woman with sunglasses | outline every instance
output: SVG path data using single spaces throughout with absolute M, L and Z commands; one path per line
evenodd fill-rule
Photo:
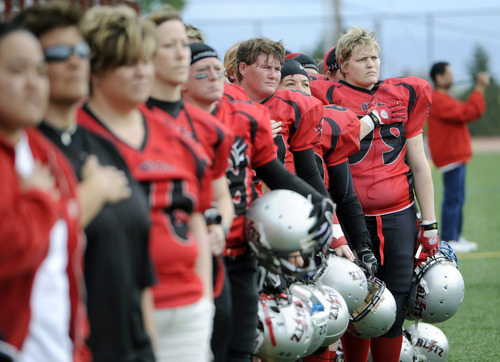
M 82 100 L 87 97 L 90 72 L 90 48 L 84 40 L 79 28 L 81 15 L 68 3 L 57 3 L 38 4 L 28 8 L 17 16 L 15 20 L 32 30 L 39 39 L 44 50 L 50 87 L 49 105 L 44 119 L 39 128 L 51 141 L 61 149 L 70 161 L 79 180 L 79 189 L 82 207 L 81 223 L 85 228 L 87 243 L 85 254 L 85 277 L 87 292 L 87 306 L 90 325 L 90 334 L 86 340 L 95 361 L 111 360 L 116 361 L 135 360 L 154 361 L 152 344 L 149 335 L 153 330 L 145 328 L 153 310 L 150 288 L 155 279 L 148 248 L 149 224 L 147 199 L 140 185 L 133 179 L 125 162 L 113 143 L 77 125 L 76 112 Z
M 150 21 L 139 18 L 133 10 L 124 6 L 114 7 L 104 6 L 86 11 L 83 23 L 83 34 L 91 49 L 91 93 L 89 101 L 81 107 L 78 116 L 79 123 L 111 140 L 115 143 L 128 164 L 133 176 L 142 183 L 148 193 L 152 223 L 150 241 L 150 250 L 159 282 L 153 287 L 155 307 L 154 317 L 158 335 L 157 359 L 171 361 L 208 361 L 210 354 L 209 341 L 213 315 L 212 284 L 212 268 L 207 229 L 203 215 L 212 199 L 211 189 L 207 183 L 204 153 L 198 145 L 159 118 L 138 107 L 148 98 L 154 76 L 153 56 L 156 50 L 156 36 L 154 26 Z M 175 334 L 169 334 L 173 327 Z
M 2 298 L 0 310 L 0 323 L 2 360 L 10 360 L 4 355 L 10 355 L 11 360 L 30 361 L 80 361 L 84 350 L 83 331 L 85 324 L 82 295 L 81 260 L 84 244 L 84 239 L 79 223 L 79 206 L 77 196 L 76 181 L 71 166 L 57 148 L 34 127 L 40 122 L 46 111 L 49 93 L 47 70 L 41 46 L 34 35 L 16 26 L 0 23 L 0 172 L 1 178 L 0 201 L 0 294 Z

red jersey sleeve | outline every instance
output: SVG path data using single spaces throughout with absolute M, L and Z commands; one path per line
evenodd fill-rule
M 409 82 L 415 89 L 415 95 L 410 95 L 408 103 L 409 112 L 409 116 L 406 127 L 407 139 L 414 137 L 423 132 L 423 127 L 428 118 L 432 99 L 431 92 L 431 88 L 428 82 L 422 79 L 414 77 L 402 78 L 409 81 Z
M 222 177 L 229 166 L 229 158 L 232 144 L 234 140 L 234 136 L 231 130 L 225 126 L 214 116 L 186 102 L 185 109 L 188 119 L 192 119 L 197 135 L 197 139 L 203 147 L 210 158 L 211 168 L 211 172 L 214 179 Z
M 266 164 L 276 158 L 277 147 L 274 143 L 272 132 L 269 112 L 263 106 L 256 104 L 254 106 L 255 110 L 256 132 L 255 131 L 254 145 L 252 161 L 252 167 L 257 168 Z
M 345 107 L 334 105 L 324 106 L 324 119 L 323 128 L 322 141 L 324 152 L 325 163 L 329 166 L 333 166 L 346 161 L 349 156 L 360 150 L 360 121 L 356 115 Z M 338 139 L 335 145 L 330 138 L 332 134 L 337 134 Z M 333 131 L 326 131 L 328 127 Z M 330 133 L 330 137 L 325 136 Z
M 303 114 L 296 131 L 292 133 L 289 140 L 290 150 L 292 151 L 300 151 L 312 148 L 314 144 L 320 143 L 323 114 L 323 104 L 313 97 L 310 97 L 303 100 L 301 100 L 309 106 Z

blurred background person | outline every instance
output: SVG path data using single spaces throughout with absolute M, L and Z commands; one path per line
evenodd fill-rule
M 60 151 L 35 128 L 46 112 L 49 94 L 49 85 L 42 47 L 33 34 L 16 26 L 0 23 L 0 163 L 2 178 L 0 213 L 0 291 L 3 305 L 0 309 L 0 328 L 2 339 L 18 350 L 18 361 L 75 361 L 86 360 L 84 340 L 86 317 L 82 299 L 84 290 L 81 266 L 84 243 L 83 233 L 79 225 L 80 209 L 77 197 L 77 182 L 70 165 Z
M 49 105 L 44 119 L 39 128 L 66 156 L 71 163 L 79 181 L 79 190 L 82 207 L 82 224 L 85 228 L 87 243 L 84 259 L 84 272 L 87 291 L 87 306 L 90 325 L 90 334 L 87 340 L 94 361 L 114 360 L 119 361 L 139 360 L 144 361 L 155 360 L 149 334 L 154 334 L 152 327 L 153 305 L 149 287 L 154 283 L 155 277 L 148 249 L 149 225 L 147 198 L 142 188 L 132 177 L 125 162 L 114 145 L 109 141 L 90 132 L 77 124 L 76 111 L 81 101 L 88 96 L 90 65 L 89 60 L 90 50 L 79 30 L 81 14 L 68 3 L 55 2 L 44 4 L 37 4 L 21 12 L 14 20 L 29 28 L 39 39 L 44 49 L 50 85 Z
M 104 6 L 87 10 L 82 23 L 83 34 L 91 49 L 91 92 L 89 100 L 79 109 L 78 120 L 82 125 L 113 141 L 120 151 L 135 179 L 141 183 L 149 196 L 151 227 L 149 248 L 158 281 L 152 288 L 155 306 L 154 319 L 157 332 L 157 360 L 184 361 L 208 361 L 210 354 L 209 344 L 213 315 L 212 286 L 212 266 L 206 226 L 203 213 L 211 199 L 211 190 L 205 187 L 205 168 L 204 155 L 197 145 L 154 115 L 140 111 L 139 106 L 148 99 L 154 78 L 153 58 L 157 44 L 154 24 L 147 20 L 139 18 L 136 12 L 127 6 L 112 7 Z
M 205 42 L 205 38 L 202 32 L 197 28 L 192 25 L 188 24 L 187 26 L 186 24 L 186 33 L 189 40 L 189 43 L 203 43 Z
M 443 174 L 444 193 L 442 205 L 440 236 L 442 240 L 447 241 L 456 253 L 465 253 L 478 249 L 477 243 L 469 240 L 462 236 L 463 216 L 463 208 L 465 201 L 466 179 L 466 165 L 472 157 L 472 151 L 470 133 L 468 127 L 468 123 L 476 121 L 482 116 L 486 109 L 486 102 L 484 96 L 484 92 L 490 81 L 489 74 L 485 72 L 477 74 L 475 85 L 472 92 L 466 101 L 462 102 L 454 98 L 450 93 L 454 79 L 451 65 L 447 62 L 437 62 L 432 67 L 430 73 L 434 86 L 432 94 L 432 105 L 427 126 L 427 134 L 429 150 L 433 162 Z

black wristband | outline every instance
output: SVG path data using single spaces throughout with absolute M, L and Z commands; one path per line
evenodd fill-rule
M 369 112 L 368 115 L 372 120 L 374 124 L 375 128 L 380 126 L 381 123 L 378 117 L 373 112 Z
M 422 226 L 425 231 L 432 230 L 436 230 L 438 229 L 438 225 L 437 221 L 430 224 L 424 225 L 422 225 Z

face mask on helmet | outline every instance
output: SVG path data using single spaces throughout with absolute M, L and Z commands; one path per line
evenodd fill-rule
M 258 314 L 258 321 L 257 338 L 260 342 L 253 353 L 262 359 L 283 362 L 291 362 L 306 356 L 315 334 L 315 329 L 309 308 L 298 298 L 292 295 L 287 298 L 280 298 L 261 293 Z
M 430 257 L 426 262 L 416 267 L 413 276 L 412 284 L 407 302 L 405 308 L 405 318 L 412 320 L 419 320 L 429 323 L 434 323 L 443 322 L 449 319 L 457 312 L 461 305 L 463 300 L 465 289 L 463 277 L 458 269 L 456 256 L 451 248 L 450 248 L 443 242 L 444 245 L 434 257 Z
M 410 339 L 415 351 L 418 361 L 424 361 L 433 362 L 446 361 L 449 351 L 449 344 L 446 336 L 440 329 L 433 325 L 419 322 L 406 328 L 406 332 L 410 335 Z
M 368 282 L 368 293 L 362 305 L 355 311 L 350 314 L 351 317 L 347 332 L 355 336 L 362 338 L 375 338 L 387 333 L 394 323 L 396 316 L 396 305 L 394 297 L 386 287 L 384 282 L 377 278 L 371 277 Z
M 349 312 L 352 312 L 359 308 L 365 299 L 368 289 L 368 285 L 366 276 L 360 267 L 356 264 L 343 257 L 339 257 L 331 254 L 327 256 L 326 263 L 323 263 L 321 268 L 317 271 L 316 282 L 325 285 L 334 289 L 341 294 L 347 305 Z
M 277 274 L 298 275 L 302 273 L 313 273 L 316 267 L 313 257 L 319 248 L 317 241 L 313 240 L 308 231 L 315 224 L 315 218 L 309 217 L 313 207 L 312 203 L 304 197 L 297 193 L 289 190 L 273 190 L 256 199 L 247 211 L 245 227 L 246 237 L 252 250 L 256 256 L 260 264 L 271 272 Z

